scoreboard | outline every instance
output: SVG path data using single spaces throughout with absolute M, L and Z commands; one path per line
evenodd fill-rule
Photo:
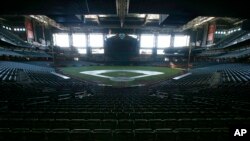
M 137 57 L 139 54 L 139 43 L 137 39 L 126 34 L 116 34 L 115 36 L 108 38 L 105 41 L 104 49 L 105 55 L 111 58 L 118 60 L 129 60 L 134 57 Z

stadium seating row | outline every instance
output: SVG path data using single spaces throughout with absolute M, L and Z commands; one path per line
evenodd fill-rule
M 47 129 L 35 129 L 31 130 L 24 128 L 16 128 L 11 130 L 7 128 L 0 128 L 0 140 L 12 139 L 10 140 L 31 141 L 35 140 L 42 141 L 46 140 L 51 141 L 57 140 L 64 141 L 77 141 L 81 140 L 92 141 L 124 141 L 128 140 L 135 141 L 162 141 L 166 140 L 173 141 L 212 141 L 210 140 L 219 141 L 229 140 L 228 132 L 229 132 L 227 128 L 197 128 L 193 129 L 187 128 L 178 128 L 174 129 L 170 128 L 156 129 L 154 130 L 145 128 L 143 129 L 133 129 L 135 130 L 127 129 L 118 129 L 114 130 L 106 129 L 92 129 L 94 130 L 86 129 L 74 129 L 70 130 L 66 128 L 54 129 L 51 130 Z
M 118 88 L 99 86 L 93 83 L 71 79 L 63 79 L 49 72 L 56 71 L 49 67 L 40 66 L 22 63 L 6 62 L 0 62 L 1 78 L 17 77 L 11 81 L 5 79 L 0 81 L 0 86 L 2 94 L 0 96 L 0 128 L 1 140 L 13 139 L 18 136 L 18 140 L 59 140 L 81 140 L 82 137 L 85 140 L 141 140 L 162 141 L 167 139 L 175 141 L 188 140 L 227 140 L 228 132 L 229 128 L 234 124 L 250 124 L 249 95 L 250 66 L 246 64 L 223 64 L 197 68 L 190 70 L 191 75 L 185 77 L 178 80 L 169 79 L 155 84 L 151 86 L 124 88 Z

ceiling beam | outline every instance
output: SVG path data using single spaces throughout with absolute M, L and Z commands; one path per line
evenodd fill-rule
M 218 19 L 219 18 L 211 17 L 207 17 L 199 16 L 197 17 L 181 27 L 180 28 L 181 31 L 187 30 L 188 29 L 197 28 L 202 25 L 208 22 L 214 21 Z
M 40 22 L 46 24 L 44 25 L 49 25 L 58 29 L 63 30 L 68 30 L 68 28 L 62 25 L 57 23 L 57 22 L 50 18 L 46 16 L 42 15 L 28 15 L 30 16 L 25 16 L 23 17 L 28 17 L 36 20 Z
M 144 20 L 143 26 L 145 26 L 147 24 L 148 20 L 148 14 L 146 14 Z
M 85 0 L 86 7 L 88 14 L 90 13 L 88 1 L 89 0 Z
M 75 15 L 80 21 L 84 22 L 84 15 Z
M 153 26 L 149 26 L 133 25 L 126 25 L 122 28 L 124 29 L 132 29 L 147 30 L 151 32 L 151 31 L 154 32 L 167 32 L 165 33 L 172 32 L 180 32 L 179 28 L 176 28 L 171 26 L 167 27 L 163 27 L 159 26 L 160 27 Z M 86 26 L 74 27 L 70 27 L 70 30 L 73 31 L 89 31 L 93 30 L 110 29 L 120 29 L 121 27 L 118 25 L 101 25 L 97 26 L 91 25 L 84 25 Z
M 120 20 L 120 24 L 121 28 L 124 27 L 125 17 L 128 13 L 129 5 L 129 0 L 116 0 L 116 8 L 117 14 Z
M 159 25 L 161 25 L 165 22 L 163 21 L 167 21 L 166 20 L 169 16 L 169 14 L 161 14 L 159 20 Z
M 96 15 L 97 17 L 96 16 L 98 25 L 102 24 L 100 23 L 100 19 L 99 15 Z

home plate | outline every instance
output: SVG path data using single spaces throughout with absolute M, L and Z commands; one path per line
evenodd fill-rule
M 95 76 L 98 77 L 107 78 L 113 81 L 121 82 L 128 81 L 132 81 L 138 78 L 141 78 L 151 76 L 157 75 L 164 74 L 163 72 L 152 71 L 138 70 L 96 70 L 92 71 L 84 71 L 79 73 Z M 107 76 L 104 74 L 102 73 L 108 73 L 110 72 L 129 72 L 140 73 L 139 75 L 131 77 L 115 77 Z
M 110 80 L 115 81 L 121 82 L 128 81 L 133 81 L 135 79 L 131 77 L 113 77 L 111 78 L 110 79 Z

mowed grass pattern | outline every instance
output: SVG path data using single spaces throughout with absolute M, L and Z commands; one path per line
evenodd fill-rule
M 60 69 L 64 72 L 64 73 L 69 75 L 75 77 L 90 81 L 95 82 L 102 84 L 104 84 L 116 86 L 126 86 L 142 84 L 149 83 L 153 83 L 153 82 L 162 80 L 170 78 L 182 72 L 182 70 L 177 68 L 175 69 L 164 67 L 157 67 L 139 66 L 87 66 L 83 67 L 65 67 Z M 125 82 L 116 82 L 109 79 L 85 74 L 80 73 L 80 72 L 87 71 L 91 71 L 94 70 L 137 70 L 154 71 L 163 72 L 164 74 L 157 75 L 140 78 L 133 80 L 135 81 Z M 108 76 L 118 77 L 117 76 L 118 71 L 117 73 L 109 73 Z M 128 76 L 122 76 L 125 77 L 131 77 L 132 74 L 129 74 L 128 72 Z M 133 75 L 140 75 L 141 74 L 137 74 L 133 73 Z

